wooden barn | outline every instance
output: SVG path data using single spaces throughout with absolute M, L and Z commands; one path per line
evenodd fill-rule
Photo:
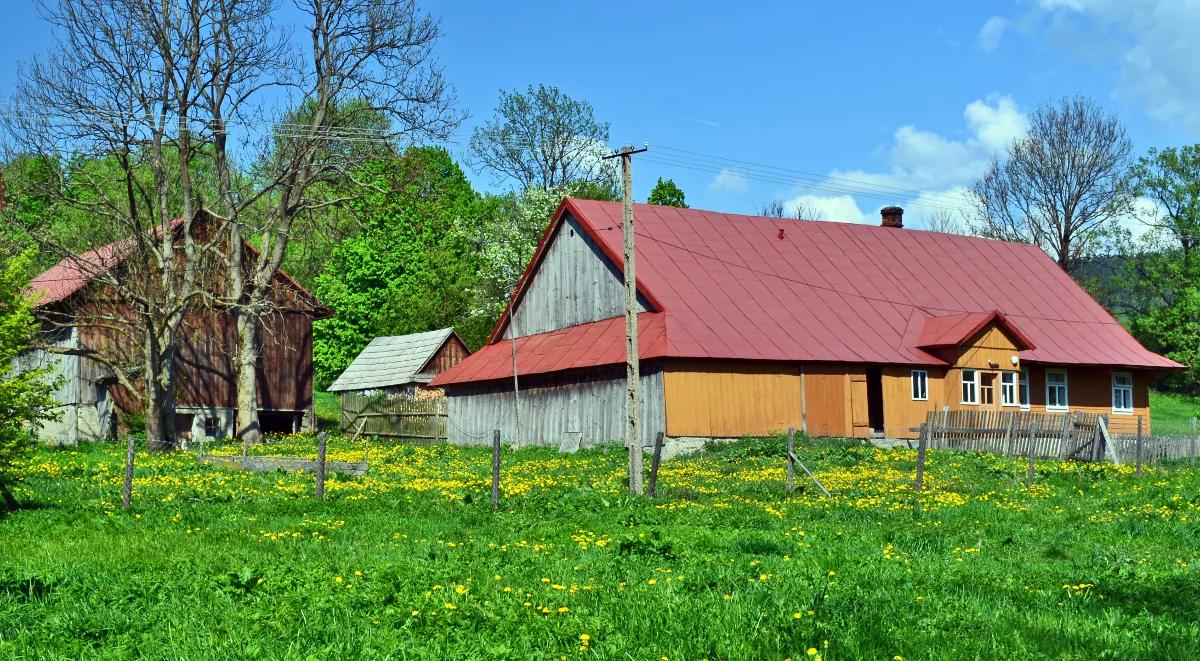
M 1136 426 L 1136 416 L 1148 417 L 1149 386 L 1162 372 L 1180 365 L 1143 348 L 1121 325 L 1036 246 L 902 228 L 902 209 L 885 207 L 881 226 L 757 217 L 636 204 L 637 277 L 644 443 L 648 446 L 659 431 L 677 448 L 693 447 L 707 439 L 772 434 L 793 427 L 814 435 L 907 438 L 931 409 L 1077 411 L 1109 414 L 1114 431 Z M 485 347 L 434 380 L 449 396 L 450 441 L 484 441 L 494 428 L 514 439 L 519 418 L 521 441 L 551 444 L 578 434 L 585 445 L 623 438 L 624 346 L 622 267 L 622 205 L 568 198 L 557 210 L 500 323 Z M 515 407 L 513 364 L 519 380 L 519 412 Z
M 313 424 L 312 321 L 332 314 L 310 293 L 280 270 L 272 291 L 276 311 L 265 318 L 259 331 L 260 355 L 256 378 L 261 429 L 266 432 L 291 432 Z M 237 329 L 232 315 L 219 309 L 199 308 L 189 311 L 181 326 L 177 361 L 176 432 L 184 439 L 201 435 L 222 439 L 234 435 L 236 419 L 236 368 Z M 60 417 L 41 430 L 42 441 L 65 443 L 111 438 L 133 416 L 141 416 L 142 405 L 135 395 L 120 385 L 104 364 L 86 357 L 34 351 L 22 359 L 31 365 L 50 364 L 63 383 L 55 397 L 62 404 Z M 118 242 L 63 261 L 34 279 L 30 287 L 40 317 L 58 319 L 95 318 L 97 312 L 121 316 L 115 297 L 99 291 L 105 287 L 83 264 L 104 264 L 106 269 L 118 270 L 124 257 Z M 63 326 L 60 320 L 47 332 L 59 347 L 82 350 L 113 343 L 113 335 L 86 324 Z M 249 264 L 256 253 L 249 244 L 244 244 Z M 203 232 L 204 222 L 196 222 L 194 226 Z M 218 268 L 208 271 L 223 274 Z

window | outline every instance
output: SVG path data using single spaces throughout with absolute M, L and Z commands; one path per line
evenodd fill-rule
M 1067 374 L 1065 370 L 1046 370 L 1046 410 L 1067 410 L 1068 406 L 1068 387 Z
M 980 404 L 990 407 L 994 405 L 995 397 L 996 372 L 982 372 L 978 374 L 979 382 L 979 400 Z
M 204 433 L 206 437 L 212 438 L 216 438 L 219 430 L 219 420 L 215 417 L 204 417 Z
M 971 369 L 963 369 L 961 373 L 962 385 L 962 404 L 978 404 L 978 399 L 977 395 L 978 389 L 978 374 L 977 370 Z
M 1028 368 L 1022 368 L 1019 377 L 1019 401 L 1021 408 L 1026 410 L 1030 408 L 1030 392 L 1029 373 Z
M 1114 373 L 1112 376 L 1112 408 L 1114 413 L 1133 413 L 1133 384 L 1131 375 L 1128 373 Z
M 911 391 L 913 400 L 928 400 L 928 392 L 927 388 L 928 382 L 928 375 L 926 370 L 911 370 Z
M 1018 404 L 1017 373 L 1013 372 L 1003 372 L 1001 375 L 1001 402 L 1003 406 L 1013 406 Z

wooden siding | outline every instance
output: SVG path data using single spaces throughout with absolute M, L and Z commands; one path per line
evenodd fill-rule
M 313 348 L 312 319 L 306 314 L 289 311 L 272 315 L 264 319 L 257 336 L 262 348 L 257 371 L 258 403 L 260 410 L 305 411 L 312 407 L 312 352 Z
M 948 390 L 946 384 L 946 370 L 937 368 L 911 368 L 907 366 L 888 366 L 883 368 L 884 434 L 891 438 L 899 438 L 916 437 L 909 429 L 918 426 L 925 421 L 927 413 L 932 410 L 941 410 L 945 404 L 957 405 L 957 399 L 952 403 L 948 398 L 949 394 L 958 393 L 956 380 L 952 390 Z M 928 373 L 927 390 L 928 399 L 924 401 L 912 399 L 912 369 L 923 369 Z
M 456 365 L 469 355 L 469 350 L 458 338 L 455 334 L 451 333 L 441 348 L 433 355 L 419 375 L 432 378 Z
M 568 217 L 551 238 L 542 261 L 513 313 L 513 320 L 501 336 L 506 339 L 534 334 L 624 315 L 624 291 L 622 275 L 573 219 Z M 639 312 L 650 309 L 639 295 Z
M 773 434 L 801 426 L 801 379 L 798 365 L 794 363 L 761 363 L 725 361 L 669 361 L 665 364 L 663 378 L 666 409 L 666 434 L 672 437 L 702 437 L 725 438 Z
M 844 436 L 852 434 L 849 369 L 865 374 L 862 368 L 843 365 L 806 364 L 802 366 L 805 389 L 806 427 L 809 434 L 815 436 Z
M 619 442 L 624 438 L 625 384 L 623 368 L 601 368 L 584 372 L 523 378 L 520 385 L 521 442 L 556 446 L 572 432 L 580 433 L 582 446 L 586 447 L 605 442 Z M 489 444 L 494 430 L 499 429 L 506 443 L 516 437 L 512 383 L 508 381 L 458 385 L 448 387 L 448 437 L 453 444 Z M 650 448 L 658 432 L 663 431 L 663 374 L 660 365 L 642 363 L 641 392 L 643 400 L 642 427 L 643 444 Z
M 1019 367 L 1019 362 L 1015 367 L 1012 361 L 1012 357 L 1018 355 L 1019 351 L 1011 338 L 994 324 L 990 324 L 969 341 L 965 343 L 963 348 L 959 350 L 953 360 L 954 366 L 959 368 L 998 369 L 1011 370 Z

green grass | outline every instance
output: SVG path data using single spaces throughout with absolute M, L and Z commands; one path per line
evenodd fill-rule
M 367 478 L 330 477 L 326 502 L 313 501 L 311 475 L 237 473 L 201 465 L 188 453 L 139 457 L 133 509 L 118 509 L 122 448 L 105 444 L 37 451 L 17 496 L 36 505 L 0 519 L 0 658 L 469 658 L 729 659 L 1200 658 L 1200 477 L 1184 469 L 1152 468 L 1140 482 L 1127 466 L 1039 463 L 1035 485 L 1026 487 L 1024 462 L 965 454 L 930 452 L 924 493 L 911 493 L 914 453 L 829 441 L 802 444 L 801 454 L 836 497 L 822 498 L 801 478 L 799 493 L 784 495 L 780 440 L 735 443 L 690 459 L 664 463 L 658 500 L 625 495 L 622 451 L 609 447 L 567 456 L 536 447 L 504 452 L 503 507 L 494 513 L 489 503 L 490 455 L 485 449 L 373 444 Z M 259 452 L 312 455 L 312 439 L 294 437 Z M 359 460 L 366 448 L 332 440 L 331 460 Z
M 1186 429 L 1193 417 L 1200 415 L 1200 399 L 1188 395 L 1150 390 L 1150 399 L 1151 420 L 1153 425 L 1160 425 L 1174 429 Z
M 340 419 L 340 399 L 337 393 L 322 391 L 314 391 L 314 405 L 318 428 L 332 431 L 337 429 Z

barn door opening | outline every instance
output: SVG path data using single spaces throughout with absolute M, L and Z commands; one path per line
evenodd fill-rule
M 867 401 L 868 424 L 874 433 L 882 433 L 884 429 L 884 417 L 882 375 L 882 368 L 875 367 L 866 369 Z

